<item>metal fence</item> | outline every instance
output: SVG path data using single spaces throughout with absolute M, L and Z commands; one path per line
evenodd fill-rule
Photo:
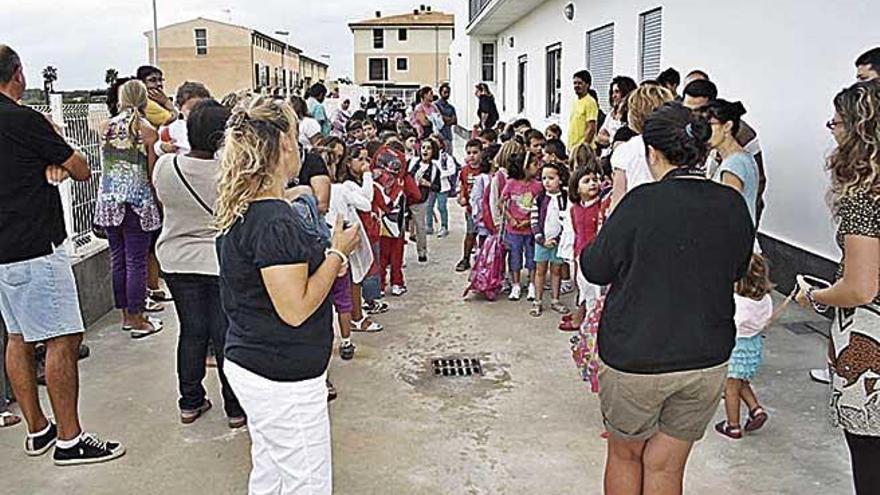
M 66 181 L 59 187 L 62 199 L 67 230 L 74 255 L 83 256 L 89 252 L 104 246 L 104 241 L 94 236 L 92 226 L 102 169 L 101 137 L 99 131 L 101 123 L 110 118 L 105 104 L 62 104 L 60 95 L 53 95 L 49 106 L 32 106 L 36 110 L 51 115 L 55 122 L 62 125 L 65 138 L 86 157 L 92 172 L 91 178 L 85 182 Z

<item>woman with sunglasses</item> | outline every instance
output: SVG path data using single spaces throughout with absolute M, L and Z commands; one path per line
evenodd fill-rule
M 826 163 L 831 175 L 831 208 L 838 225 L 837 241 L 843 253 L 837 281 L 828 288 L 813 287 L 803 282 L 796 299 L 802 306 L 823 313 L 833 307 L 835 318 L 831 331 L 832 338 L 829 353 L 832 392 L 830 404 L 832 421 L 843 429 L 851 456 L 856 495 L 875 494 L 880 484 L 880 398 L 880 294 L 880 166 L 880 81 L 859 82 L 838 94 L 834 100 L 835 116 L 826 124 L 838 145 Z
M 709 171 L 713 180 L 736 189 L 743 197 L 748 207 L 753 223 L 755 223 L 758 196 L 759 178 L 758 166 L 753 156 L 740 145 L 736 138 L 741 126 L 740 118 L 747 112 L 741 102 L 731 102 L 721 99 L 711 101 L 700 109 L 700 113 L 708 120 L 712 129 L 712 135 L 708 145 L 722 157 L 720 165 Z

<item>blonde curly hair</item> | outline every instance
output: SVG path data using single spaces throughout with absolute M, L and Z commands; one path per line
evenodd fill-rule
M 244 215 L 252 201 L 276 185 L 276 174 L 278 167 L 289 166 L 281 161 L 282 141 L 286 136 L 294 147 L 296 161 L 299 157 L 296 137 L 298 132 L 298 120 L 291 107 L 284 101 L 262 96 L 238 104 L 227 125 L 220 166 L 221 174 L 215 219 L 215 227 L 224 232 Z
M 627 99 L 628 115 L 628 125 L 634 131 L 640 134 L 643 132 L 644 123 L 648 116 L 665 103 L 675 99 L 675 95 L 665 87 L 654 84 L 644 84 L 639 87 L 630 93 Z
M 834 105 L 845 131 L 837 146 L 826 163 L 831 175 L 831 191 L 830 198 L 834 211 L 838 209 L 842 198 L 865 193 L 874 200 L 880 200 L 880 81 L 875 80 L 857 83 L 839 93 L 834 100 Z

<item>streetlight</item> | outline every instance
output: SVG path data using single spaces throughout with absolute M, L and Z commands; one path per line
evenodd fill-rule
M 159 57 L 158 52 L 159 48 L 158 41 L 158 34 L 157 13 L 156 0 L 152 0 L 153 20 L 153 31 L 152 35 L 153 41 L 153 58 L 152 63 L 155 67 L 159 67 Z
M 288 91 L 289 84 L 287 72 L 285 65 L 286 52 L 289 44 L 289 39 L 290 31 L 275 31 L 275 35 L 284 36 L 285 44 L 282 49 L 282 67 L 282 71 L 284 86 L 284 95 L 285 97 L 289 96 L 289 89 Z

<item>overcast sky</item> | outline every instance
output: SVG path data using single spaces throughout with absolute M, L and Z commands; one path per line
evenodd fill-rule
M 58 68 L 59 78 L 55 88 L 62 90 L 98 88 L 104 86 L 104 75 L 107 68 L 116 68 L 122 75 L 133 73 L 137 66 L 147 62 L 146 39 L 142 33 L 152 28 L 152 0 L 0 0 L 3 4 L 0 20 L 0 42 L 11 46 L 19 53 L 25 66 L 28 86 L 34 88 L 42 86 L 41 69 L 49 64 Z M 422 4 L 432 5 L 434 10 L 452 12 L 454 4 L 465 0 L 374 0 L 370 2 L 358 0 L 163 0 L 157 0 L 159 27 L 199 16 L 251 27 L 268 34 L 277 30 L 290 31 L 291 44 L 301 48 L 310 56 L 330 55 L 331 77 L 351 75 L 353 40 L 347 23 L 372 17 L 377 9 L 385 15 L 408 12 Z

